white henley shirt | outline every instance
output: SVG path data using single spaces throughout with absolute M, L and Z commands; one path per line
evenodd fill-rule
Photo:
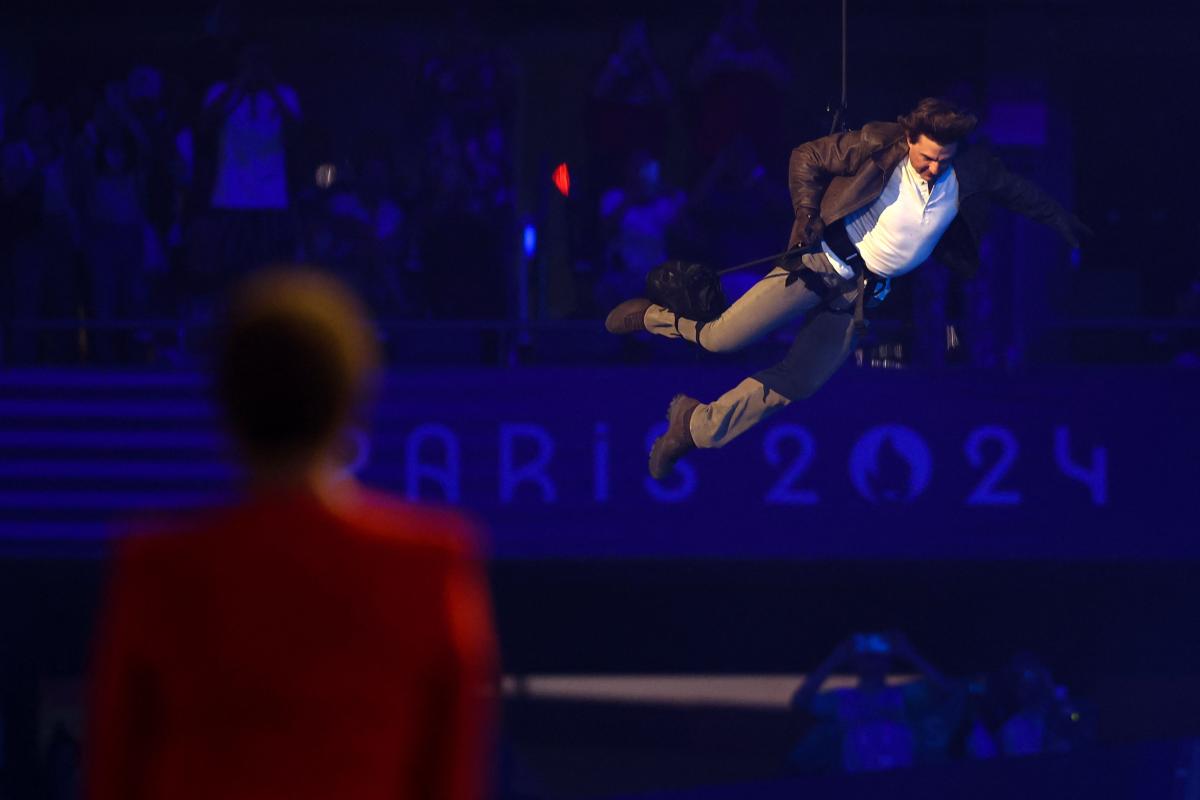
M 894 169 L 880 196 L 873 203 L 849 215 L 845 221 L 848 236 L 860 252 L 864 262 L 871 271 L 885 278 L 897 277 L 914 269 L 926 260 L 957 213 L 959 189 L 957 177 L 952 165 L 938 178 L 931 188 L 914 170 L 907 156 L 902 165 Z M 837 272 L 845 278 L 854 279 L 854 271 L 823 242 L 821 247 Z

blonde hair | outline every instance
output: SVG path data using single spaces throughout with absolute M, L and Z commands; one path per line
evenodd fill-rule
M 265 269 L 244 281 L 234 294 L 215 370 L 217 396 L 232 434 L 252 459 L 264 463 L 305 461 L 319 455 L 347 424 L 368 393 L 378 361 L 378 344 L 361 303 L 342 282 L 311 267 L 284 266 Z

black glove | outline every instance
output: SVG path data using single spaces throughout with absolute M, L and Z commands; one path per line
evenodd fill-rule
M 801 247 L 808 247 L 819 243 L 823 237 L 824 224 L 817 209 L 808 207 L 801 207 L 797 216 L 802 225 L 800 236 L 796 246 Z
M 1073 249 L 1079 249 L 1082 239 L 1094 237 L 1094 232 L 1075 215 L 1068 213 L 1059 220 L 1055 227 L 1066 243 Z

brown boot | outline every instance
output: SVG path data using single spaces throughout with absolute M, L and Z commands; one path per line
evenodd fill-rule
M 653 442 L 649 460 L 649 469 L 651 476 L 657 480 L 662 480 L 670 474 L 676 461 L 696 446 L 690 432 L 690 421 L 695 410 L 701 403 L 697 400 L 682 394 L 674 397 L 668 407 L 667 418 L 669 423 L 667 431 Z
M 646 330 L 644 319 L 647 309 L 652 305 L 651 301 L 645 298 L 635 298 L 625 301 L 616 306 L 608 315 L 605 321 L 605 326 L 607 331 L 614 334 L 626 334 Z

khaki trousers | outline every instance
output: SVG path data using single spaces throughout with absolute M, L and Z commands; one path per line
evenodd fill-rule
M 712 402 L 700 405 L 692 415 L 690 426 L 693 440 L 701 448 L 719 448 L 794 400 L 808 397 L 829 379 L 854 348 L 855 338 L 851 311 L 857 289 L 854 281 L 838 276 L 822 252 L 803 256 L 804 267 L 796 275 L 777 266 L 740 297 L 718 319 L 705 323 L 678 317 L 663 306 L 651 305 L 645 315 L 645 326 L 652 333 L 670 338 L 681 338 L 714 352 L 732 352 L 758 340 L 771 331 L 800 317 L 806 317 L 786 357 L 779 363 L 748 378 Z

